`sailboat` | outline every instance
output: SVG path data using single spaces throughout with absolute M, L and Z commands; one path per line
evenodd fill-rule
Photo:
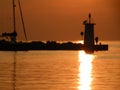
M 16 48 L 20 49 L 16 46 L 21 43 L 16 41 L 17 36 L 16 27 L 16 7 L 15 0 L 12 0 L 12 5 L 13 3 L 12 7 L 13 5 L 13 23 L 14 29 L 13 27 L 13 32 L 5 32 L 0 35 L 0 37 L 4 38 L 8 38 L 9 40 L 8 41 L 3 39 L 1 40 L 0 41 L 0 50 L 10 51 L 8 50 L 12 51 L 11 50 L 13 51 L 18 49 Z M 27 41 L 27 35 L 26 34 L 24 22 L 22 12 L 20 0 L 18 0 L 18 3 L 21 17 L 23 27 L 24 33 L 26 39 Z
M 95 51 L 108 50 L 108 46 L 107 44 L 105 45 L 95 45 L 94 42 L 94 23 L 91 23 L 91 14 L 89 14 L 89 22 L 84 22 L 85 27 L 84 40 L 84 44 L 78 43 L 67 42 L 65 43 L 58 43 L 55 41 L 48 41 L 44 42 L 40 41 L 35 41 L 27 42 L 27 38 L 24 22 L 22 11 L 20 0 L 18 0 L 18 2 L 21 18 L 22 23 L 24 32 L 24 37 L 25 35 L 26 42 L 18 42 L 16 39 L 18 34 L 16 30 L 16 7 L 15 0 L 11 0 L 13 1 L 13 23 L 14 29 L 13 27 L 13 32 L 7 33 L 6 32 L 1 34 L 0 37 L 4 38 L 8 38 L 11 40 L 8 40 L 8 41 L 4 39 L 0 40 L 0 51 L 20 51 L 37 50 L 83 50 L 87 52 L 88 53 L 93 53 Z
M 2 35 L 0 37 L 4 37 L 7 38 L 5 37 L 10 38 L 11 42 L 16 43 L 17 32 L 16 31 L 16 7 L 15 0 L 13 0 L 13 23 L 14 29 L 13 27 L 13 32 L 9 33 L 4 32 L 6 33 L 2 33 Z M 27 41 L 27 37 L 25 29 L 24 21 L 22 11 L 20 0 L 18 0 L 18 4 L 20 12 L 21 19 L 23 27 L 25 38 Z

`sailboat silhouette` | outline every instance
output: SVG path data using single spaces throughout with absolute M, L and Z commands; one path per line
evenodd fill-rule
M 15 0 L 11 0 L 14 2 L 12 2 L 13 6 L 13 25 L 14 29 L 13 27 L 13 32 L 9 32 L 8 34 L 8 32 L 2 33 L 1 37 L 7 38 L 6 37 L 10 39 L 10 43 L 16 43 L 17 32 L 16 31 L 16 7 Z M 20 14 L 23 27 L 25 38 L 27 41 L 27 37 L 25 29 L 24 21 L 22 11 L 20 0 L 18 0 L 18 3 Z

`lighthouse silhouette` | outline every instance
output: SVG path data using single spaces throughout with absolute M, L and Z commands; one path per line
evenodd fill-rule
M 92 23 L 91 20 L 91 14 L 89 12 L 88 19 L 89 17 L 88 21 L 85 20 L 83 24 L 85 25 L 84 38 L 84 42 L 85 50 L 88 51 L 94 51 L 94 27 L 95 23 Z

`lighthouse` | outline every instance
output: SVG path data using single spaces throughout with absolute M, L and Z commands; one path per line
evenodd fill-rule
M 94 27 L 95 23 L 91 22 L 91 14 L 89 13 L 88 17 L 88 21 L 84 21 L 83 23 L 85 27 L 84 34 L 84 46 L 86 51 L 94 51 Z

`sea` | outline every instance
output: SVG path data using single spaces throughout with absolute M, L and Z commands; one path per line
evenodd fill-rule
M 0 51 L 0 90 L 120 90 L 120 41 L 104 41 L 105 44 L 106 42 L 109 46 L 109 50 L 107 51 L 99 51 L 93 53 L 95 54 L 87 54 L 83 51 L 53 51 L 24 51 Z

